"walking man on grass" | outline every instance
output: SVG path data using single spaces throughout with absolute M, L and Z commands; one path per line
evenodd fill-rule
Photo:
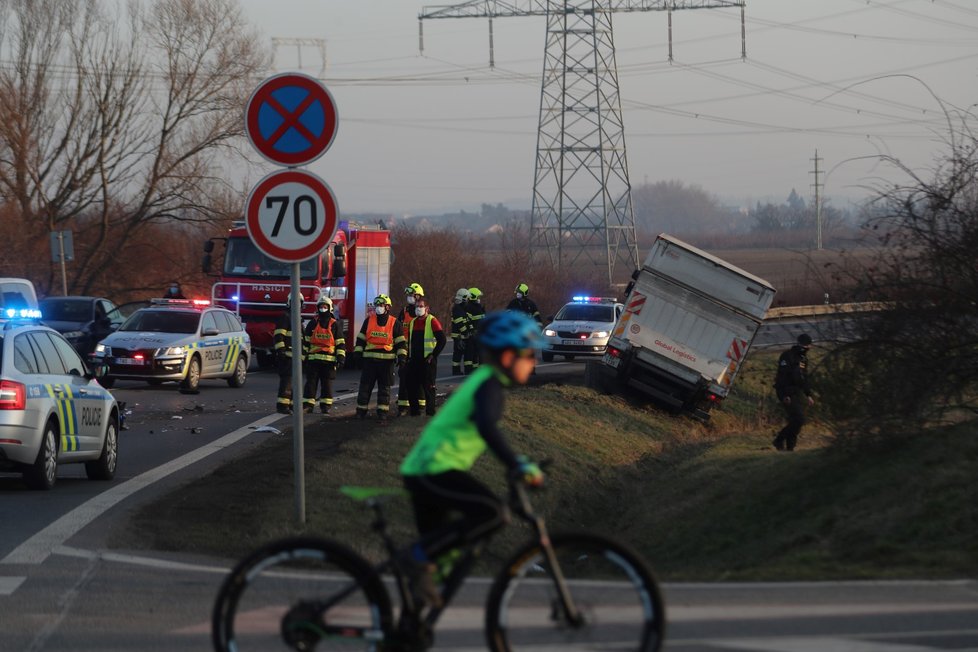
M 807 353 L 812 343 L 812 337 L 803 333 L 797 337 L 797 343 L 779 356 L 778 367 L 774 386 L 778 398 L 785 410 L 787 423 L 779 432 L 772 443 L 778 451 L 794 451 L 798 436 L 805 422 L 805 409 L 814 404 L 807 374 Z

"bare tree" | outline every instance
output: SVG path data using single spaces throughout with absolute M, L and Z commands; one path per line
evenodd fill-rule
M 0 0 L 0 54 L 11 63 L 0 67 L 0 200 L 16 205 L 23 226 L 40 236 L 72 225 L 79 233 L 80 254 L 71 286 L 74 291 L 86 292 L 117 263 L 118 253 L 149 224 L 208 221 L 214 217 L 213 199 L 224 197 L 231 188 L 223 171 L 233 164 L 242 130 L 241 110 L 260 72 L 268 65 L 268 52 L 259 46 L 259 37 L 247 26 L 236 0 L 156 0 L 149 5 L 133 2 L 123 5 L 92 0 Z M 106 11 L 110 9 L 121 12 L 122 20 Z

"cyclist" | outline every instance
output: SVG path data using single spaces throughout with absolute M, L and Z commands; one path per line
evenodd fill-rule
M 535 366 L 535 351 L 543 345 L 539 327 L 529 315 L 513 311 L 500 311 L 486 316 L 481 322 L 475 339 L 483 350 L 483 365 L 474 370 L 426 427 L 400 467 L 406 489 L 410 492 L 420 539 L 411 549 L 408 567 L 418 599 L 433 607 L 440 606 L 441 600 L 434 577 L 437 568 L 433 560 L 459 546 L 480 539 L 509 521 L 505 504 L 486 486 L 468 473 L 487 446 L 511 472 L 518 471 L 530 486 L 539 486 L 543 481 L 543 473 L 535 463 L 514 453 L 498 426 L 503 412 L 503 389 L 514 384 L 525 384 Z

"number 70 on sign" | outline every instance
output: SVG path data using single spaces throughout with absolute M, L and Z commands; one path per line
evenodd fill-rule
M 246 206 L 246 224 L 249 235 L 259 249 L 271 258 L 285 262 L 298 262 L 315 257 L 327 247 L 335 235 L 338 219 L 338 211 L 335 197 L 327 184 L 314 174 L 300 170 L 286 170 L 273 173 L 262 179 L 250 193 Z

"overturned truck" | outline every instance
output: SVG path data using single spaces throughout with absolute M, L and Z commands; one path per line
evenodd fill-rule
M 735 266 L 666 234 L 657 237 L 641 268 L 635 271 L 626 294 L 625 309 L 614 328 L 605 353 L 600 360 L 589 363 L 586 373 L 589 386 L 610 392 L 629 387 L 676 411 L 685 411 L 703 420 L 727 396 L 776 292 L 769 283 Z

